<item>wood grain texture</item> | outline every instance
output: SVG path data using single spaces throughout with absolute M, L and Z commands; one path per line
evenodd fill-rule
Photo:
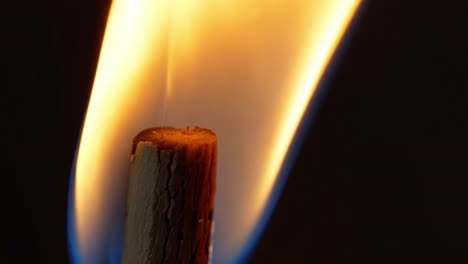
M 208 263 L 212 220 L 213 215 L 217 148 L 216 137 L 214 133 L 206 129 L 195 128 L 191 129 L 153 128 L 142 132 L 135 138 L 128 192 L 123 261 L 124 264 L 183 263 Z

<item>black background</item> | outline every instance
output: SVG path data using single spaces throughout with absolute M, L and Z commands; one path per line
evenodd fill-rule
M 468 51 L 468 9 L 463 7 L 463 1 L 368 1 L 341 56 L 327 85 L 327 93 L 310 128 L 274 215 L 252 258 L 250 263 L 468 263 L 467 152 L 468 138 Z M 1 188 L 0 263 L 68 263 L 66 240 L 66 211 L 69 174 L 80 129 L 90 92 L 108 9 L 110 1 L 39 1 L 2 4 L 1 13 L 2 80 L 1 91 Z

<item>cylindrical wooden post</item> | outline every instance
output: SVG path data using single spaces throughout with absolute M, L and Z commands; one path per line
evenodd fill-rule
M 123 261 L 124 264 L 183 263 L 208 263 L 212 220 L 213 216 L 217 149 L 216 135 L 209 130 L 195 127 L 194 129 L 154 128 L 143 131 L 135 138 L 128 192 Z

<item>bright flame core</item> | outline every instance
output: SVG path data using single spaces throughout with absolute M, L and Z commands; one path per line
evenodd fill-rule
M 217 133 L 219 145 L 215 212 L 216 230 L 214 234 L 214 263 L 231 263 L 238 257 L 261 217 L 299 122 L 330 59 L 359 4 L 360 0 L 292 0 L 173 0 L 169 1 L 139 0 L 116 0 L 112 5 L 108 21 L 91 98 L 83 130 L 76 163 L 74 198 L 74 228 L 79 259 L 82 263 L 103 263 L 111 261 L 112 250 L 120 245 L 125 202 L 129 160 L 132 138 L 141 130 L 155 126 L 184 127 L 192 124 L 209 128 Z

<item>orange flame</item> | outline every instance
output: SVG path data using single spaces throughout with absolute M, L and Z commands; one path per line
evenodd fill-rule
M 258 223 L 297 127 L 320 79 L 331 57 L 361 1 L 354 0 L 301 1 L 279 0 L 173 0 L 169 1 L 117 0 L 112 4 L 76 163 L 74 208 L 79 255 L 88 263 L 96 262 L 104 252 L 94 252 L 95 248 L 102 250 L 113 236 L 111 227 L 122 215 L 125 198 L 130 149 L 133 136 L 145 128 L 161 125 L 180 127 L 195 125 L 210 128 L 218 134 L 219 152 L 218 182 L 215 207 L 214 263 L 231 263 L 240 252 Z

